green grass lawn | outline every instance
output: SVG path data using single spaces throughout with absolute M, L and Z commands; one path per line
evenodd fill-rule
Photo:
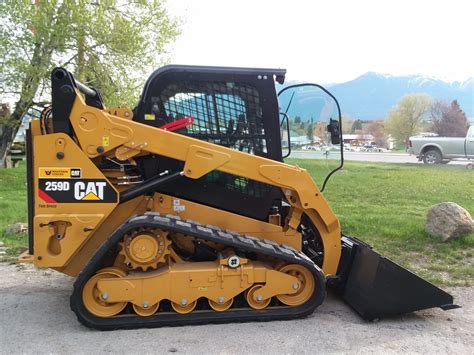
M 457 240 L 444 243 L 440 240 L 429 236 L 424 230 L 427 212 L 432 205 L 441 202 L 456 202 L 474 215 L 474 173 L 463 166 L 448 165 L 434 166 L 407 164 L 388 164 L 357 162 L 346 162 L 343 170 L 336 173 L 327 184 L 324 194 L 340 221 L 343 233 L 357 237 L 367 242 L 384 255 L 416 272 L 434 283 L 449 285 L 470 285 L 474 278 L 474 233 Z M 315 177 L 317 181 L 321 181 L 327 170 L 321 161 L 314 161 L 307 159 L 289 159 L 288 162 L 306 169 Z
M 0 169 L 0 241 L 3 241 L 8 248 L 6 255 L 15 256 L 23 249 L 27 246 L 27 238 L 26 234 L 21 234 L 17 236 L 5 236 L 5 228 L 10 224 L 21 222 L 27 223 L 26 185 L 26 168 L 25 164 L 20 164 L 20 167 L 12 169 Z
M 376 250 L 416 272 L 420 275 L 437 284 L 452 285 L 471 285 L 474 278 L 474 234 L 466 236 L 458 240 L 444 243 L 427 235 L 424 231 L 427 210 L 435 203 L 450 201 L 459 204 L 474 214 L 474 173 L 461 166 L 431 166 L 407 164 L 388 164 L 357 162 L 347 162 L 343 170 L 335 174 L 329 182 L 324 193 L 334 211 L 339 216 L 344 234 L 355 236 L 373 245 Z M 27 241 L 26 235 L 14 236 L 6 236 L 4 231 L 7 225 L 17 222 L 26 222 L 26 201 L 25 166 L 14 169 L 0 169 L 0 240 L 10 247 L 9 254 L 16 255 L 20 249 L 26 247 Z M 291 159 L 287 161 L 307 169 L 319 182 L 327 170 L 323 167 L 319 167 L 318 162 L 305 159 Z

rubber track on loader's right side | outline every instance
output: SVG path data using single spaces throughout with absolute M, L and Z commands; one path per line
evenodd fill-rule
M 323 301 L 326 295 L 325 286 L 325 278 L 320 268 L 315 264 L 304 254 L 289 246 L 281 245 L 271 241 L 263 240 L 250 236 L 244 236 L 234 232 L 224 231 L 212 226 L 205 226 L 193 221 L 184 221 L 173 215 L 162 216 L 157 213 L 147 213 L 140 216 L 133 217 L 116 230 L 112 235 L 97 251 L 76 279 L 70 301 L 70 306 L 80 322 L 89 327 L 103 330 L 124 329 L 152 327 L 191 325 L 211 323 L 218 323 L 258 321 L 285 320 L 304 317 L 312 313 Z M 133 314 L 121 314 L 108 318 L 97 317 L 89 313 L 82 302 L 82 290 L 87 281 L 102 267 L 101 261 L 109 250 L 113 249 L 129 231 L 142 227 L 149 228 L 156 228 L 174 232 L 204 240 L 224 244 L 235 249 L 261 254 L 282 260 L 286 263 L 299 264 L 311 271 L 315 282 L 315 291 L 307 302 L 299 306 L 276 306 L 261 310 L 255 310 L 248 308 L 231 309 L 225 312 L 205 311 L 195 311 L 188 314 L 180 314 L 173 312 L 158 312 L 154 315 L 149 317 L 143 317 Z

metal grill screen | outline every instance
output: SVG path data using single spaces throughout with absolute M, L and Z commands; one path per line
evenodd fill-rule
M 246 83 L 224 82 L 183 81 L 168 85 L 160 92 L 159 96 L 152 97 L 152 111 L 159 126 L 189 116 L 194 116 L 194 124 L 176 132 L 247 153 L 267 157 L 267 150 L 260 98 L 257 89 Z M 233 191 L 260 198 L 266 196 L 271 190 L 271 186 L 249 179 L 217 171 L 213 171 L 202 178 L 208 184 L 216 184 Z
M 183 129 L 179 133 L 248 153 L 262 156 L 266 156 L 267 152 L 261 106 L 258 91 L 253 87 L 247 84 L 230 82 L 210 82 L 188 81 L 169 85 L 161 93 L 159 97 L 152 98 L 153 103 L 152 110 L 156 118 L 165 124 L 189 116 L 194 116 L 194 124 Z

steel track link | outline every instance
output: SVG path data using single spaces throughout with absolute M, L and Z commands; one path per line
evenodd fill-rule
M 174 215 L 163 216 L 157 213 L 150 212 L 143 215 L 132 217 L 115 231 L 111 236 L 96 252 L 78 276 L 74 284 L 73 292 L 70 298 L 70 306 L 80 322 L 88 327 L 103 330 L 143 328 L 144 327 L 179 326 L 211 323 L 286 320 L 308 316 L 323 302 L 326 294 L 325 287 L 325 277 L 321 269 L 304 254 L 289 246 L 281 245 L 269 240 L 260 240 L 251 236 L 244 236 L 234 232 L 221 230 L 217 227 L 208 225 L 202 225 L 194 221 L 187 220 L 185 221 Z M 133 314 L 125 314 L 107 318 L 98 317 L 89 313 L 82 302 L 82 290 L 86 283 L 102 266 L 101 261 L 109 250 L 113 249 L 121 240 L 125 234 L 135 229 L 144 227 L 155 228 L 176 232 L 191 237 L 195 237 L 203 240 L 216 242 L 242 251 L 258 253 L 282 260 L 289 263 L 299 264 L 310 270 L 314 277 L 315 289 L 310 299 L 302 305 L 293 307 L 285 306 L 270 307 L 264 310 L 242 309 L 233 309 L 223 312 L 217 312 L 210 310 L 200 311 L 194 311 L 188 314 L 180 314 L 172 312 L 157 312 L 155 316 L 143 317 Z

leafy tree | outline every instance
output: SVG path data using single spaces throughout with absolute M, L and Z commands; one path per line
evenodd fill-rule
M 296 124 L 300 124 L 302 123 L 301 118 L 300 116 L 295 116 L 294 121 Z
M 352 131 L 352 127 L 354 123 L 354 120 L 348 116 L 344 115 L 343 114 L 341 118 L 342 122 L 342 133 L 345 134 L 353 133 Z
M 326 139 L 328 134 L 327 131 L 327 122 L 318 122 L 313 129 L 314 133 L 315 136 L 319 138 L 319 142 L 324 143 L 326 143 Z
M 363 126 L 362 128 L 362 121 L 359 119 L 358 119 L 354 121 L 351 128 L 351 133 L 354 133 L 359 130 L 362 130 Z
M 452 101 L 451 105 L 444 101 L 440 100 L 436 100 L 433 104 L 431 108 L 432 127 L 430 129 L 441 136 L 456 137 L 463 137 L 466 135 L 469 125 L 465 114 L 456 100 Z
M 366 129 L 366 134 L 370 134 L 374 137 L 374 141 L 377 146 L 380 147 L 387 147 L 387 143 L 384 126 L 383 121 L 373 121 L 368 124 L 368 125 Z
M 297 124 L 295 121 L 295 118 L 291 118 L 290 116 L 289 120 L 290 130 L 292 133 L 293 134 L 295 134 L 299 136 L 306 135 L 305 123 L 302 120 L 301 122 Z
M 2 19 L 2 26 L 0 32 L 0 45 L 2 52 L 0 59 L 0 94 L 15 97 L 16 102 L 15 107 L 4 128 L 0 145 L 0 156 L 2 160 L 18 128 L 22 116 L 35 100 L 41 100 L 46 94 L 48 90 L 50 70 L 57 66 L 66 66 L 78 79 L 100 90 L 107 106 L 114 106 L 126 103 L 131 106 L 137 98 L 144 80 L 153 68 L 165 61 L 165 46 L 178 35 L 178 23 L 168 15 L 161 0 L 140 1 L 102 0 L 51 0 L 47 1 L 15 0 L 1 0 L 0 5 L 0 15 Z
M 309 140 L 310 140 L 311 144 L 315 143 L 314 142 L 314 124 L 311 122 L 310 122 L 307 127 L 306 130 L 306 135 Z
M 417 133 L 420 123 L 424 115 L 430 110 L 432 99 L 428 94 L 409 94 L 402 97 L 392 109 L 390 110 L 387 122 L 386 128 L 389 134 L 390 133 L 397 143 L 399 145 L 406 144 L 409 137 Z

